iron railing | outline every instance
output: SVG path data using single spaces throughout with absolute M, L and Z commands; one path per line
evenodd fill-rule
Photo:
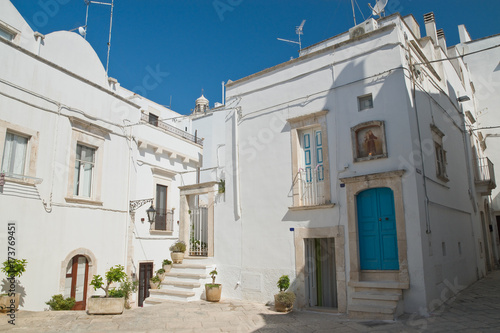
M 491 182 L 492 184 L 496 184 L 495 179 L 494 166 L 492 162 L 486 157 L 482 158 L 478 158 L 477 162 L 477 166 L 475 174 L 475 180 L 478 182 Z
M 324 170 L 322 165 L 318 165 L 315 169 L 309 168 L 304 169 L 300 169 L 297 175 L 297 180 L 299 187 L 300 202 L 300 206 L 312 206 L 321 205 L 325 204 L 324 185 Z
M 200 206 L 196 207 L 190 211 L 190 231 L 189 254 L 191 256 L 207 256 L 208 252 L 208 206 Z
M 173 214 L 174 214 L 173 210 L 159 209 L 158 209 L 156 213 L 155 221 L 151 224 L 151 229 L 157 231 L 173 231 Z
M 183 138 L 193 142 L 202 146 L 203 146 L 203 143 L 204 139 L 191 134 L 184 131 L 166 123 L 162 121 L 158 120 L 151 120 L 148 114 L 141 113 L 141 120 L 151 124 L 167 132 L 175 134 L 182 137 Z

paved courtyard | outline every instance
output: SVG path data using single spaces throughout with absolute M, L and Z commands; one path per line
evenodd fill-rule
M 500 270 L 496 270 L 460 293 L 429 316 L 405 315 L 394 321 L 368 321 L 350 320 L 344 315 L 306 311 L 294 311 L 287 314 L 277 313 L 270 307 L 262 304 L 239 301 L 225 300 L 218 303 L 199 302 L 185 303 L 170 303 L 125 311 L 122 315 L 110 316 L 91 316 L 82 311 L 48 311 L 42 312 L 20 311 L 16 313 L 15 326 L 8 323 L 9 318 L 4 314 L 0 314 L 0 332 L 8 331 L 19 332 L 199 332 L 352 332 L 500 332 Z M 456 293 L 456 286 L 449 283 L 449 293 Z

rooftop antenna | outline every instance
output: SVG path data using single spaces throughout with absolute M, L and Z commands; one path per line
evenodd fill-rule
M 88 0 L 84 0 L 85 3 L 87 7 L 86 10 L 86 15 L 85 24 L 84 28 L 80 26 L 79 30 L 80 34 L 86 39 L 88 27 L 88 18 L 89 8 L 90 4 L 94 4 L 105 5 L 110 6 L 111 10 L 110 11 L 110 23 L 108 45 L 107 57 L 106 66 L 106 75 L 108 74 L 110 50 L 111 42 L 112 22 L 113 16 L 114 0 L 111 0 L 111 3 L 105 2 Z
M 303 35 L 303 27 L 306 21 L 307 20 L 303 20 L 301 24 L 299 24 L 301 25 L 296 27 L 295 31 L 298 36 L 298 41 L 299 42 L 290 40 L 279 38 L 277 38 L 278 40 L 287 42 L 292 43 L 298 44 L 299 46 L 299 52 L 301 49 L 301 37 L 299 36 Z
M 356 26 L 355 10 L 354 5 L 354 0 L 351 0 L 352 9 L 353 13 L 354 25 Z
M 372 15 L 382 17 L 382 14 L 385 13 L 385 8 L 388 2 L 388 0 L 376 0 L 376 3 L 374 7 L 372 7 L 369 3 L 368 5 L 372 11 Z

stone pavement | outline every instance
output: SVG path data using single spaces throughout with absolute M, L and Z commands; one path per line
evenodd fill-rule
M 271 307 L 261 304 L 235 300 L 224 300 L 219 303 L 198 302 L 184 303 L 170 303 L 125 311 L 122 315 L 106 316 L 87 315 L 84 311 L 48 311 L 42 312 L 20 311 L 16 313 L 15 326 L 8 324 L 9 318 L 4 314 L 0 314 L 0 332 L 132 332 L 312 332 L 431 332 L 448 332 L 453 331 L 458 333 L 489 332 L 500 332 L 500 271 L 497 270 L 463 291 L 428 316 L 404 315 L 396 321 L 369 321 L 351 320 L 345 315 L 304 311 L 295 311 L 285 314 L 275 312 Z

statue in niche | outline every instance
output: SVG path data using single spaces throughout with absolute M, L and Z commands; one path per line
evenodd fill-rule
M 369 158 L 384 154 L 383 151 L 383 143 L 380 126 L 369 126 L 371 127 L 362 128 L 358 130 L 356 135 L 357 141 L 357 158 Z

